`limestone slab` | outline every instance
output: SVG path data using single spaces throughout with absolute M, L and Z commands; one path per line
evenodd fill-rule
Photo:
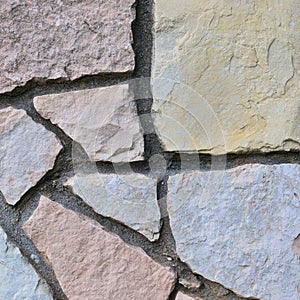
M 19 0 L 13 1 L 1 0 L 0 17 L 1 26 L 0 37 L 0 93 L 11 91 L 16 87 L 25 85 L 29 80 L 62 79 L 73 80 L 82 76 L 103 73 L 117 73 L 133 71 L 134 67 L 134 53 L 132 47 L 132 39 L 131 24 L 135 17 L 135 12 L 133 6 L 136 0 L 104 1 L 63 1 Z
M 176 300 L 201 300 L 203 299 L 195 298 L 194 298 L 182 293 L 183 292 L 178 292 L 176 298 Z
M 299 299 L 300 273 L 299 250 L 296 246 L 300 230 L 300 166 L 295 164 L 285 164 L 281 165 L 247 165 L 223 171 L 204 172 L 196 171 L 189 173 L 171 176 L 169 180 L 168 207 L 172 231 L 176 242 L 177 253 L 181 259 L 189 265 L 193 271 L 232 290 L 243 297 L 252 297 L 265 300 Z
M 166 151 L 197 152 L 217 154 L 254 151 L 260 152 L 300 150 L 300 100 L 299 96 L 300 56 L 299 30 L 300 6 L 295 0 L 246 1 L 208 0 L 177 0 L 171 1 L 155 0 L 155 31 L 152 80 L 154 98 L 153 113 L 156 130 Z
M 9 204 L 15 205 L 26 192 L 32 187 L 53 167 L 56 158 L 62 147 L 55 134 L 47 130 L 41 125 L 36 123 L 28 116 L 24 110 L 9 107 L 0 110 L 0 186 L 0 190 Z
M 41 116 L 57 125 L 68 135 L 74 140 L 82 145 L 89 157 L 93 161 L 110 161 L 115 163 L 135 161 L 143 160 L 144 148 L 144 144 L 143 135 L 139 119 L 137 115 L 136 106 L 130 91 L 128 84 L 122 84 L 109 87 L 100 88 L 57 94 L 45 95 L 34 98 L 34 106 Z
M 156 263 L 139 248 L 128 245 L 119 237 L 107 231 L 96 222 L 89 218 L 69 210 L 45 197 L 41 197 L 39 205 L 33 215 L 26 223 L 23 228 L 38 248 L 48 259 L 64 292 L 69 299 L 78 300 L 84 299 L 89 300 L 98 299 L 100 294 L 102 299 L 126 299 L 167 300 L 175 284 L 176 276 L 171 270 Z
M 78 174 L 67 181 L 65 185 L 71 189 L 73 193 L 80 197 L 98 213 L 104 216 L 112 218 L 119 221 L 146 236 L 151 241 L 156 241 L 159 237 L 161 215 L 157 200 L 156 190 L 157 184 L 156 180 L 141 174 L 130 174 L 126 175 L 116 174 L 104 174 L 94 173 L 92 174 Z
M 4 300 L 14 299 L 33 300 L 31 299 L 40 300 L 52 300 L 53 298 L 49 288 L 32 267 L 25 259 L 18 248 L 8 241 L 7 236 L 0 226 L 0 298 Z

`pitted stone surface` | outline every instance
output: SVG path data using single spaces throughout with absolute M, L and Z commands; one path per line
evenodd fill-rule
M 296 0 L 245 1 L 209 0 L 177 0 L 173 1 L 155 0 L 155 43 L 154 47 L 152 80 L 154 96 L 153 114 L 158 134 L 166 151 L 183 151 L 188 152 L 199 151 L 205 153 L 221 154 L 230 152 L 300 150 L 300 103 L 299 99 L 300 53 L 299 35 L 300 29 L 300 7 Z
M 92 161 L 110 161 L 115 163 L 135 161 L 143 160 L 144 148 L 144 144 L 143 135 L 139 119 L 137 115 L 136 106 L 127 84 L 108 87 L 79 91 L 41 96 L 34 98 L 34 105 L 36 109 L 44 118 L 49 119 L 52 123 L 57 125 L 68 135 L 74 140 L 81 144 Z
M 103 0 L 95 1 L 90 0 L 86 1 L 59 1 L 23 0 L 9 1 L 11 0 L 1 0 L 0 17 L 1 26 L 0 37 L 0 93 L 11 91 L 17 86 L 21 86 L 33 79 L 56 79 L 61 78 L 73 80 L 82 76 L 103 73 L 124 72 L 133 71 L 135 65 L 132 44 L 131 24 L 135 17 L 135 12 L 133 8 L 135 0 L 107 1 Z
M 7 300 L 16 300 L 20 299 L 25 300 L 52 300 L 53 298 L 49 288 L 32 267 L 23 257 L 19 249 L 9 242 L 5 233 L 0 226 L 0 299 Z
M 67 181 L 65 185 L 71 189 L 73 193 L 79 196 L 98 213 L 104 216 L 112 218 L 121 222 L 144 235 L 151 241 L 155 241 L 159 238 L 160 224 L 160 210 L 157 201 L 156 188 L 157 184 L 156 180 L 141 174 L 131 174 L 127 175 L 115 174 L 104 174 L 95 173 L 91 174 L 78 174 Z
M 62 148 L 61 144 L 53 133 L 47 130 L 41 125 L 36 123 L 28 116 L 24 110 L 15 109 L 11 107 L 0 110 L 0 190 L 9 204 L 15 205 L 25 193 L 39 181 L 54 165 L 56 157 Z
M 176 278 L 175 274 L 168 269 L 155 262 L 139 248 L 128 245 L 116 235 L 108 232 L 101 226 L 91 219 L 64 208 L 59 204 L 53 202 L 45 197 L 41 197 L 39 205 L 33 215 L 23 227 L 37 247 L 48 259 L 64 292 L 69 299 L 76 300 L 96 300 L 101 294 L 101 299 L 124 299 L 167 300 L 173 288 Z
M 191 267 L 193 271 L 212 281 L 217 282 L 243 296 L 269 300 L 291 299 L 298 300 L 299 296 L 297 289 L 300 284 L 300 271 L 299 254 L 295 249 L 296 240 L 300 232 L 300 165 L 284 164 L 282 165 L 247 165 L 223 171 L 203 172 L 199 171 L 171 176 L 169 180 L 168 207 L 172 231 L 176 242 L 176 248 L 178 256 Z

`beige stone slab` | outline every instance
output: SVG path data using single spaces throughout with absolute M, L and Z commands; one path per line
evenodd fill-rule
M 155 0 L 155 35 L 153 61 L 152 81 L 154 96 L 153 114 L 157 131 L 166 151 L 198 152 L 220 154 L 231 152 L 241 152 L 256 151 L 260 152 L 300 150 L 300 58 L 299 29 L 300 7 L 296 0 L 241 1 L 213 0 L 177 0 L 171 1 Z
M 0 93 L 11 91 L 16 87 L 25 85 L 30 80 L 56 79 L 61 78 L 73 80 L 82 76 L 103 73 L 116 73 L 133 71 L 135 63 L 132 42 L 131 24 L 135 17 L 135 11 L 133 7 L 135 0 L 129 0 L 107 1 L 103 0 L 95 1 L 70 1 L 22 0 L 2 0 L 0 8 L 0 20 L 1 24 L 0 39 Z
M 24 110 L 8 107 L 0 110 L 0 190 L 4 196 L 5 200 L 11 205 L 15 205 L 25 193 L 39 181 L 47 172 L 53 168 L 57 156 L 62 148 L 60 143 L 55 134 L 45 129 L 45 127 L 35 122 L 28 116 Z
M 129 88 L 128 84 L 122 84 L 108 87 L 57 94 L 53 94 L 40 96 L 34 98 L 34 105 L 39 114 L 46 119 L 50 119 L 53 124 L 57 125 L 68 135 L 82 146 L 92 161 L 108 161 L 116 163 L 136 161 L 143 160 L 144 148 L 144 142 L 142 130 L 139 119 L 137 115 L 136 106 Z
M 175 274 L 168 269 L 155 262 L 139 248 L 128 245 L 117 236 L 107 231 L 101 226 L 90 218 L 78 214 L 65 208 L 61 205 L 51 201 L 47 198 L 42 196 L 38 207 L 31 218 L 27 221 L 23 228 L 38 248 L 48 259 L 64 292 L 69 299 L 76 300 L 95 300 L 100 298 L 104 300 L 115 299 L 124 299 L 167 300 L 174 286 L 176 278 Z

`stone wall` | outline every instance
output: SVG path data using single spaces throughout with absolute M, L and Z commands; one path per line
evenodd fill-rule
M 0 8 L 0 166 L 0 300 L 14 299 L 167 300 L 234 300 L 250 298 L 267 300 L 300 299 L 300 93 L 299 28 L 300 6 L 295 0 L 211 1 L 185 0 L 54 1 L 4 0 Z

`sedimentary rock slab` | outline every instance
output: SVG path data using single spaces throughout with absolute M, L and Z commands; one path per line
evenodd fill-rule
M 221 154 L 230 152 L 300 150 L 300 101 L 299 97 L 300 57 L 299 31 L 300 5 L 294 0 L 247 1 L 207 0 L 203 1 L 193 0 L 179 0 L 173 1 L 155 0 L 155 38 L 152 80 L 154 96 L 153 113 L 156 129 L 166 151 L 199 151 L 204 153 Z
M 0 110 L 0 190 L 8 203 L 12 205 L 16 204 L 25 193 L 32 187 L 53 167 L 56 158 L 62 147 L 55 134 L 47 130 L 41 125 L 36 123 L 28 116 L 24 110 L 15 109 L 11 106 Z
M 104 174 L 95 173 L 91 174 L 78 174 L 67 181 L 65 185 L 71 189 L 73 193 L 79 196 L 98 213 L 104 216 L 112 218 L 121 222 L 144 235 L 151 241 L 156 241 L 159 237 L 160 225 L 160 210 L 158 205 L 156 192 L 157 182 L 153 179 L 141 174 L 131 174 L 127 175 L 115 174 Z
M 58 204 L 51 201 L 45 197 L 41 197 L 39 206 L 32 216 L 25 225 L 24 229 L 38 248 L 48 259 L 64 292 L 69 299 L 79 300 L 83 299 L 90 300 L 98 299 L 100 294 L 102 299 L 126 299 L 167 300 L 173 288 L 176 278 L 173 272 L 155 262 L 139 248 L 128 245 L 117 236 L 108 232 L 96 222 L 84 216 L 69 210 Z
M 0 299 L 6 300 L 13 299 L 19 299 L 30 300 L 34 299 L 39 300 L 52 300 L 53 298 L 49 288 L 43 280 L 39 276 L 32 267 L 23 257 L 19 249 L 9 242 L 5 233 L 0 226 Z
M 176 300 L 198 300 L 195 298 L 193 298 L 187 295 L 182 293 L 183 292 L 178 292 L 177 297 L 176 295 Z
M 224 171 L 204 172 L 194 172 L 172 176 L 169 180 L 168 209 L 170 216 L 171 227 L 175 238 L 177 253 L 183 261 L 190 265 L 193 270 L 212 281 L 217 282 L 243 296 L 269 300 L 291 299 L 296 300 L 300 297 L 297 290 L 300 284 L 299 276 L 300 272 L 299 254 L 295 249 L 295 241 L 300 233 L 300 165 L 284 164 L 282 165 L 247 165 Z
M 58 126 L 68 135 L 74 140 L 81 144 L 92 161 L 110 161 L 115 163 L 135 161 L 143 160 L 144 148 L 144 144 L 143 135 L 136 109 L 136 105 L 130 92 L 127 84 L 109 87 L 41 96 L 34 98 L 34 105 L 36 109 L 42 116 Z
M 0 93 L 11 91 L 17 86 L 21 86 L 32 80 L 56 79 L 61 78 L 73 80 L 82 76 L 101 73 L 124 72 L 132 71 L 134 67 L 134 53 L 131 45 L 132 41 L 131 24 L 135 17 L 135 12 L 133 6 L 136 0 L 104 1 L 59 1 L 21 0 L 12 1 L 8 0 L 1 1 L 0 16 L 1 27 L 0 36 Z

